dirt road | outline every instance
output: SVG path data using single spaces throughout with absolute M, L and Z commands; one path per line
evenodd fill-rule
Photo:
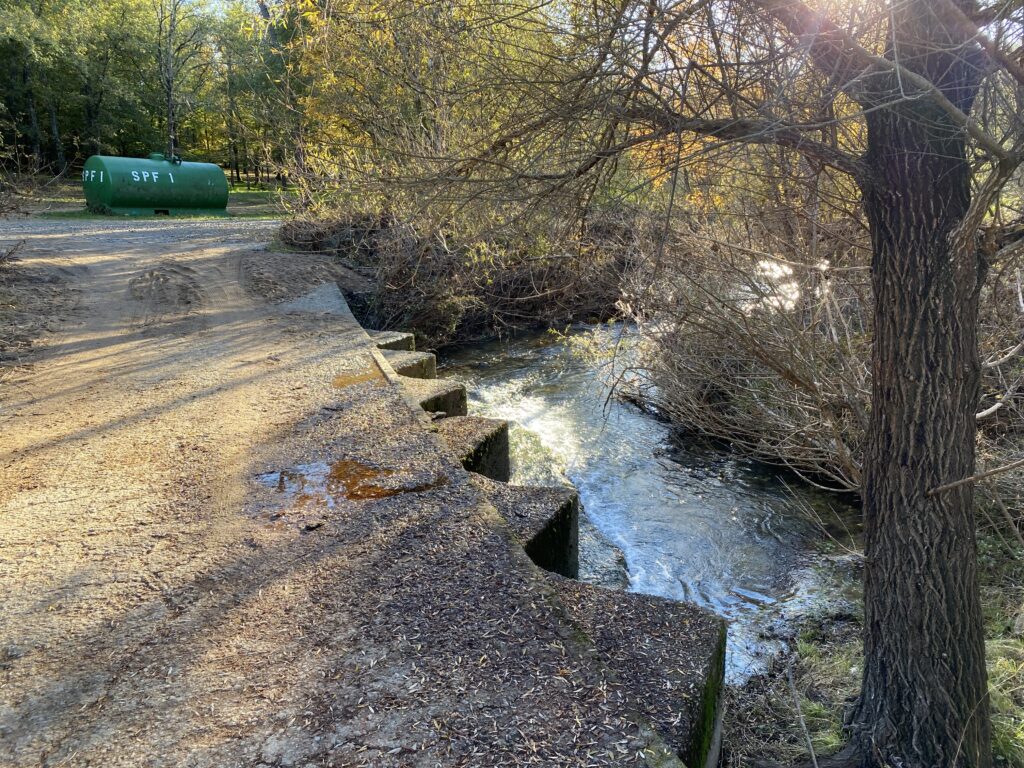
M 252 481 L 286 428 L 314 413 L 324 395 L 308 383 L 330 381 L 326 366 L 363 333 L 339 316 L 288 312 L 276 303 L 333 279 L 333 266 L 325 258 L 274 253 L 261 245 L 272 237 L 274 223 L 198 222 L 29 222 L 5 222 L 3 241 L 25 240 L 20 266 L 64 301 L 52 305 L 67 317 L 42 319 L 52 330 L 28 367 L 14 372 L 0 388 L 0 502 L 3 523 L 0 527 L 0 755 L 14 753 L 16 765 L 78 764 L 76 756 L 102 752 L 110 728 L 127 726 L 145 702 L 131 698 L 167 695 L 167 687 L 124 686 L 124 675 L 171 682 L 186 674 L 180 657 L 159 646 L 184 634 L 194 656 L 215 676 L 220 652 L 212 627 L 206 635 L 204 609 L 221 614 L 239 544 L 255 551 L 283 535 L 258 521 L 259 488 Z M 183 735 L 183 716 L 210 723 L 219 713 L 187 711 L 182 701 L 173 719 L 146 725 L 169 730 L 146 735 L 154 754 Z M 255 663 L 273 648 L 256 646 L 243 651 Z M 36 295 L 36 312 L 47 308 Z
M 18 284 L 27 292 L 18 323 L 50 334 L 0 385 L 0 758 L 2 766 L 517 766 L 679 765 L 632 704 L 480 489 L 406 397 L 339 296 L 328 257 L 277 253 L 262 245 L 273 235 L 273 223 L 25 221 L 4 223 L 2 241 L 25 240 Z M 707 637 L 705 661 L 722 647 L 719 621 L 672 622 L 658 615 L 664 637 Z M 674 652 L 662 661 L 675 669 L 682 663 Z

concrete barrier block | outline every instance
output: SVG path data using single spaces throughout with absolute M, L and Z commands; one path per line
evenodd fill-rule
M 367 330 L 367 332 L 378 349 L 385 350 L 392 350 L 415 351 L 415 336 L 411 333 L 396 331 L 381 331 Z
M 385 359 L 397 374 L 413 378 L 428 379 L 436 379 L 436 356 L 432 353 L 403 350 L 392 350 L 384 349 L 383 354 Z
M 579 571 L 579 500 L 575 490 L 568 487 L 539 487 L 517 486 L 485 481 L 488 498 L 509 525 L 533 562 L 543 569 L 574 579 Z
M 629 704 L 652 724 L 658 733 L 689 767 L 698 768 L 717 766 L 721 720 L 721 697 L 724 681 L 726 626 L 723 619 L 695 605 L 637 593 L 607 589 L 552 576 L 552 582 L 571 618 L 592 641 L 599 655 L 624 685 Z
M 453 380 L 441 379 L 428 380 L 399 376 L 402 385 L 408 395 L 417 402 L 424 411 L 435 413 L 444 413 L 450 416 L 467 416 L 467 394 L 465 386 L 461 383 Z
M 480 474 L 493 480 L 507 482 L 511 475 L 509 440 L 509 425 L 507 421 L 480 417 L 464 416 L 444 418 L 435 422 L 434 426 L 466 470 Z

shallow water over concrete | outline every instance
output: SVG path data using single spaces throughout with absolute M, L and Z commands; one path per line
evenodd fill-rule
M 343 459 L 330 464 L 319 462 L 298 465 L 294 468 L 267 473 L 256 477 L 260 483 L 281 492 L 292 506 L 321 506 L 326 509 L 333 509 L 341 499 L 354 500 L 367 500 L 384 498 L 407 493 L 418 493 L 445 485 L 448 479 L 442 475 L 423 481 L 410 481 L 394 469 L 377 467 L 355 460 Z
M 856 514 L 844 500 L 796 482 L 766 467 L 708 447 L 674 441 L 669 426 L 629 404 L 608 398 L 607 369 L 579 358 L 567 344 L 545 337 L 469 346 L 446 356 L 444 375 L 463 379 L 469 388 L 471 413 L 512 420 L 511 443 L 514 484 L 538 484 L 571 481 L 578 489 L 587 518 L 626 556 L 630 590 L 700 603 L 730 620 L 727 679 L 735 684 L 762 670 L 791 638 L 795 618 L 827 618 L 858 610 L 857 561 L 846 548 L 856 536 Z M 605 555 L 587 550 L 601 545 L 581 534 L 581 578 L 587 578 L 587 563 Z

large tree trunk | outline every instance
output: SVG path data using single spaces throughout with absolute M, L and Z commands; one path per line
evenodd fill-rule
M 241 181 L 239 155 L 239 125 L 237 105 L 233 86 L 234 80 L 234 70 L 232 57 L 229 49 L 225 55 L 225 83 L 228 106 L 227 120 L 229 151 L 234 182 L 238 185 Z
M 872 233 L 875 307 L 872 410 L 863 486 L 866 533 L 865 604 L 865 663 L 862 694 L 854 716 L 855 739 L 867 763 L 925 768 L 991 765 L 990 722 L 984 654 L 984 639 L 976 567 L 975 518 L 970 484 L 937 495 L 929 492 L 938 486 L 974 474 L 975 414 L 979 402 L 980 366 L 977 340 L 978 306 L 983 270 L 976 250 L 954 245 L 954 234 L 970 204 L 970 170 L 964 133 L 940 107 L 918 100 L 868 114 L 870 180 L 864 181 L 865 203 Z M 920 0 L 894 15 L 893 37 L 901 63 L 929 77 L 961 110 L 969 111 L 981 78 L 971 46 L 951 36 Z M 899 87 L 892 77 L 883 92 Z

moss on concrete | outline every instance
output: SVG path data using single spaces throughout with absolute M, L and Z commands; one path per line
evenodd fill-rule
M 690 751 L 683 757 L 688 765 L 713 767 L 717 765 L 721 733 L 721 719 L 723 715 L 723 692 L 727 631 L 726 624 L 721 621 L 718 646 L 708 670 L 707 679 L 700 707 L 694 726 Z

